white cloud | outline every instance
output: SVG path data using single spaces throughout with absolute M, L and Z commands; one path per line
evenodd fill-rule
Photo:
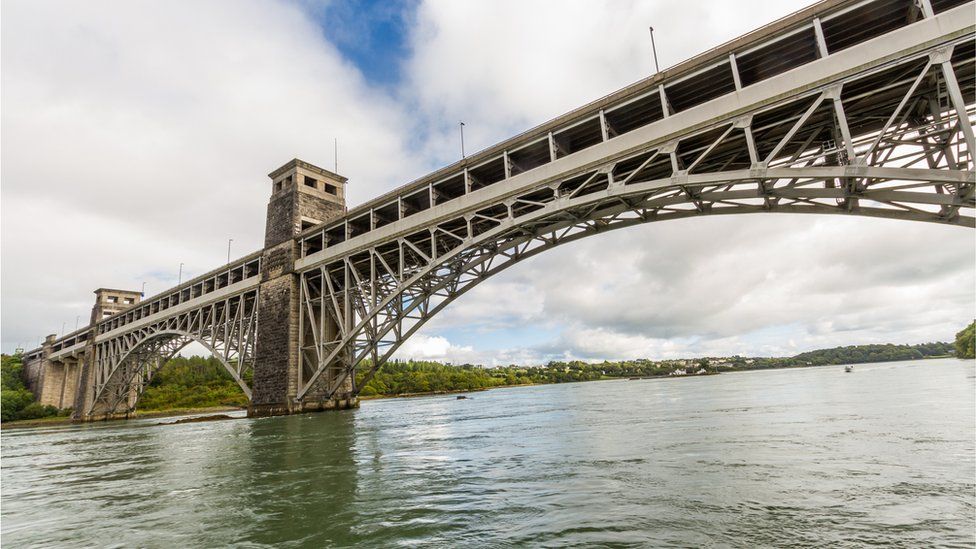
M 261 248 L 270 183 L 264 175 L 295 156 L 330 168 L 334 136 L 340 139 L 340 172 L 356 175 L 348 190 L 353 202 L 363 201 L 420 173 L 420 163 L 409 153 L 410 123 L 401 106 L 367 86 L 296 5 L 262 2 L 106 2 L 98 3 L 5 1 L 2 32 L 3 146 L 2 170 L 3 348 L 7 350 L 45 333 L 59 331 L 63 321 L 72 329 L 77 315 L 87 318 L 92 290 L 101 286 L 139 288 L 144 280 L 152 293 L 175 283 L 180 261 L 187 275 L 203 273 L 225 260 L 227 238 L 234 238 L 234 256 Z
M 315 23 L 299 4 L 254 1 L 173 3 L 125 2 L 89 3 L 5 1 L 2 28 L 2 284 L 3 349 L 9 349 L 87 317 L 92 289 L 100 286 L 139 287 L 144 280 L 152 293 L 174 282 L 180 261 L 189 277 L 224 261 L 226 239 L 233 236 L 235 256 L 261 247 L 269 171 L 295 156 L 331 168 L 333 136 L 340 139 L 340 172 L 349 177 L 351 203 L 362 201 L 457 158 L 457 121 L 464 119 L 469 153 L 650 74 L 649 25 L 654 25 L 662 66 L 671 65 L 801 7 L 804 3 L 763 0 L 744 10 L 737 3 L 540 1 L 456 2 L 431 0 L 418 5 L 404 85 L 391 94 L 371 88 L 330 42 L 329 21 Z M 745 354 L 787 354 L 822 346 L 868 342 L 946 340 L 974 316 L 974 251 L 972 230 L 856 217 L 756 216 L 693 219 L 638 227 L 593 238 L 544 254 L 489 280 L 453 304 L 402 348 L 397 356 L 492 364 L 544 361 L 551 357 L 618 358 Z M 517 330 L 528 334 L 545 325 L 534 342 L 454 344 L 450 329 L 486 334 Z
M 498 0 L 479 2 L 458 2 L 450 0 L 426 0 L 419 5 L 412 43 L 414 54 L 406 67 L 411 86 L 410 93 L 425 117 L 431 137 L 426 151 L 443 162 L 458 159 L 457 122 L 463 119 L 468 154 L 653 74 L 653 64 L 648 27 L 653 25 L 662 70 L 810 3 L 803 1 L 762 0 L 750 2 L 749 11 L 734 2 L 684 2 L 675 0 L 659 2 L 592 0 Z
M 404 343 L 397 351 L 395 358 L 419 360 L 432 360 L 456 363 L 465 363 L 476 354 L 471 346 L 460 346 L 452 345 L 446 338 L 439 336 L 416 335 Z
M 974 295 L 976 253 L 969 230 L 956 227 L 846 217 L 756 216 L 689 219 L 632 228 L 578 242 L 527 261 L 486 282 L 475 291 L 487 296 L 502 296 L 508 287 L 531 289 L 520 299 L 544 304 L 532 317 L 564 328 L 561 337 L 536 343 L 527 356 L 531 362 L 544 362 L 551 358 L 599 359 L 740 354 L 787 355 L 819 347 L 864 343 L 946 341 L 967 322 L 976 306 Z M 491 316 L 471 316 L 468 329 L 477 331 L 479 322 L 492 323 Z M 486 359 L 512 349 L 478 349 Z
M 537 290 L 538 282 L 502 278 L 492 285 L 480 284 L 431 320 L 428 329 L 444 329 L 471 326 L 480 331 L 499 329 L 514 325 L 535 325 L 547 323 L 544 305 L 544 295 Z
M 948 340 L 974 313 L 973 238 L 970 231 L 957 228 L 859 218 L 788 216 L 748 216 L 731 218 L 696 219 L 632 229 L 587 240 L 540 256 L 487 282 L 444 311 L 445 316 L 464 320 L 470 331 L 493 329 L 502 317 L 509 326 L 562 325 L 563 336 L 526 351 L 535 362 L 554 356 L 602 358 L 732 353 L 788 354 L 819 346 L 882 341 Z M 646 76 L 651 66 L 647 25 L 653 25 L 663 68 L 805 6 L 806 2 L 759 2 L 742 11 L 740 4 L 724 2 L 639 2 L 627 3 L 561 2 L 557 10 L 548 2 L 463 3 L 430 1 L 420 7 L 410 69 L 415 99 L 433 129 L 428 154 L 451 161 L 456 155 L 455 121 L 465 119 L 470 152 Z M 480 350 L 487 362 L 513 351 L 505 347 Z M 509 302 L 543 304 L 528 316 Z M 455 324 L 436 320 L 422 333 L 433 333 Z

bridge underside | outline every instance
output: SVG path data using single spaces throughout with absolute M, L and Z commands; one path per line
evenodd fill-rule
M 97 345 L 92 384 L 90 390 L 91 397 L 82 404 L 79 419 L 99 419 L 128 416 L 134 411 L 139 398 L 160 368 L 188 344 L 195 342 L 202 345 L 219 360 L 247 397 L 251 398 L 250 382 L 253 376 L 254 346 L 257 318 L 256 291 L 251 291 L 209 304 L 143 327 Z
M 687 74 L 670 70 L 347 212 L 341 176 L 296 160 L 274 172 L 265 249 L 184 284 L 29 355 L 35 361 L 83 363 L 74 413 L 81 419 L 127 416 L 160 366 L 191 340 L 208 346 L 252 401 L 251 415 L 271 415 L 356 406 L 358 391 L 410 336 L 455 299 L 496 273 L 556 246 L 632 225 L 700 216 L 757 213 L 802 213 L 867 216 L 974 228 L 975 185 L 973 121 L 976 117 L 976 46 L 970 8 L 954 0 L 874 0 L 867 2 L 830 1 L 790 17 L 777 36 L 765 36 L 690 60 Z
M 334 381 L 326 394 L 351 379 L 357 392 L 410 335 L 457 297 L 497 272 L 555 246 L 589 236 L 632 225 L 697 216 L 754 213 L 803 213 L 855 215 L 973 227 L 974 188 L 971 123 L 974 116 L 973 46 L 971 40 L 953 48 L 930 51 L 810 90 L 803 94 L 729 117 L 678 139 L 653 144 L 600 164 L 545 182 L 476 211 L 468 211 L 430 226 L 316 265 L 301 274 L 301 385 L 299 398 L 325 374 Z

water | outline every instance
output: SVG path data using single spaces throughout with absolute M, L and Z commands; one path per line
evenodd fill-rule
M 290 547 L 426 545 L 447 547 L 504 546 L 832 546 L 973 547 L 976 509 L 976 385 L 973 361 L 936 360 L 858 366 L 851 375 L 836 367 L 726 374 L 699 378 L 597 382 L 493 390 L 460 401 L 451 396 L 364 402 L 360 410 L 289 417 L 161 426 L 154 420 L 2 432 L 2 536 L 5 547 L 99 546 L 104 547 Z

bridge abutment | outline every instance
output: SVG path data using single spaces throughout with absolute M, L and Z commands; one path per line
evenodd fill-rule
M 323 389 L 310 391 L 301 399 L 297 399 L 303 366 L 300 347 L 300 300 L 299 277 L 294 270 L 295 261 L 299 258 L 297 237 L 304 229 L 343 215 L 346 211 L 344 189 L 346 178 L 296 159 L 269 174 L 272 180 L 272 195 L 268 207 L 265 245 L 261 262 L 261 280 L 259 288 L 258 327 L 251 403 L 247 415 L 254 417 L 292 414 L 313 411 L 342 409 L 358 407 L 358 400 L 352 393 L 351 379 L 331 397 L 325 388 L 327 379 L 322 382 Z

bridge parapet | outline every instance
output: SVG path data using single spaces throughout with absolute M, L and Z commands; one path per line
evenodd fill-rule
M 255 252 L 183 283 L 144 300 L 140 303 L 97 322 L 96 329 L 97 336 L 101 336 L 124 328 L 130 324 L 192 301 L 209 298 L 216 294 L 225 294 L 221 291 L 246 281 L 256 281 L 260 273 L 260 252 Z
M 130 325 L 141 320 L 153 320 L 165 311 L 177 312 L 177 308 L 191 308 L 207 301 L 226 297 L 229 287 L 231 292 L 243 292 L 257 284 L 260 268 L 261 252 L 255 252 L 148 298 L 127 303 L 122 302 L 119 310 L 103 317 L 89 325 L 54 339 L 52 345 L 53 357 L 57 359 L 64 355 L 81 352 L 89 340 L 101 340 L 108 335 L 113 336 L 135 327 Z M 24 352 L 25 362 L 42 358 L 43 346 Z M 97 315 L 93 309 L 93 319 Z
M 676 76 L 664 74 L 609 97 L 350 211 L 345 217 L 300 234 L 302 255 L 295 267 L 302 277 L 301 317 L 310 327 L 338 324 L 339 332 L 300 331 L 300 361 L 316 370 L 304 378 L 297 398 L 302 399 L 329 372 L 329 392 L 352 379 L 362 384 L 411 334 L 458 296 L 506 267 L 560 244 L 602 232 L 643 223 L 703 215 L 767 212 L 861 215 L 975 227 L 973 162 L 976 89 L 972 3 L 875 1 L 824 2 L 802 12 L 772 37 L 760 32 L 730 46 L 712 65 L 699 59 L 693 71 Z M 334 315 L 343 302 L 347 317 Z
M 192 340 L 210 348 L 251 398 L 250 415 L 271 415 L 356 405 L 357 389 L 426 321 L 473 286 L 514 264 L 563 243 L 635 224 L 704 215 L 773 212 L 861 215 L 976 227 L 973 120 L 976 116 L 976 29 L 971 20 L 972 3 L 955 0 L 826 0 L 347 211 L 343 177 L 295 158 L 272 173 L 264 249 L 119 311 L 28 353 L 30 360 L 86 360 L 77 407 L 87 418 L 126 415 L 164 361 Z
M 450 213 L 476 202 L 467 198 L 481 189 L 498 186 L 526 172 L 545 172 L 550 165 L 566 164 L 557 161 L 577 154 L 650 126 L 676 128 L 658 139 L 676 139 L 715 123 L 715 115 L 729 116 L 732 102 L 741 109 L 752 96 L 765 95 L 768 101 L 797 96 L 802 90 L 790 85 L 792 78 L 779 77 L 780 95 L 756 93 L 758 85 L 869 42 L 891 53 L 902 53 L 885 43 L 894 32 L 927 20 L 930 36 L 943 41 L 949 36 L 948 28 L 960 29 L 956 37 L 972 33 L 972 2 L 965 0 L 882 0 L 864 1 L 823 1 L 711 50 L 435 172 L 350 210 L 346 216 L 303 232 L 300 239 L 300 257 L 319 256 L 324 249 L 341 247 L 347 241 L 365 242 L 375 239 L 357 238 L 410 217 L 438 210 L 438 206 L 451 204 Z M 738 101 L 727 101 L 713 109 L 695 109 L 722 97 L 740 96 Z M 820 63 L 825 76 L 836 78 L 843 75 L 828 63 Z M 667 120 L 692 110 L 712 116 L 680 117 L 681 125 Z M 932 47 L 929 43 L 903 32 L 911 46 Z M 598 156 L 603 163 L 613 159 L 602 152 Z M 428 215 L 418 225 L 431 222 Z M 850 70 L 864 70 L 855 63 Z M 824 83 L 808 79 L 813 86 Z

